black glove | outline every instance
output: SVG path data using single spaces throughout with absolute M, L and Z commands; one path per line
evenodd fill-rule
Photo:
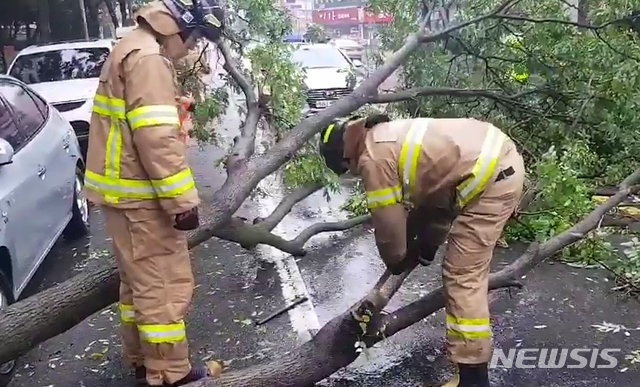
M 411 211 L 407 220 L 407 255 L 418 261 L 422 266 L 428 266 L 432 263 L 439 248 L 446 240 L 453 220 L 455 216 L 454 212 L 445 211 L 440 208 L 419 208 Z
M 198 228 L 200 224 L 199 221 L 198 210 L 197 206 L 185 212 L 175 216 L 175 223 L 174 228 L 181 231 L 185 231 L 194 230 Z

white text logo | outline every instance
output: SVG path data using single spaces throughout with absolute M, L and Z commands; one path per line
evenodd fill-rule
M 621 349 L 597 349 L 581 348 L 577 349 L 557 348 L 526 348 L 510 349 L 507 355 L 501 348 L 495 348 L 493 354 L 490 364 L 490 368 L 557 368 L 581 369 L 586 368 L 615 368 L 618 363 L 618 359 L 611 354 L 621 352 Z

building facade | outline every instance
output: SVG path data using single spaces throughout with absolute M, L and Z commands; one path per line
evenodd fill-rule
M 334 37 L 347 37 L 353 39 L 364 40 L 368 40 L 372 38 L 379 25 L 388 23 L 394 19 L 391 15 L 381 14 L 375 14 L 368 9 L 368 1 L 364 0 L 314 0 L 314 9 L 312 15 L 312 22 L 318 24 L 323 25 L 329 34 Z
M 312 14 L 314 7 L 314 0 L 278 0 L 282 8 L 287 9 L 292 18 L 293 24 L 293 34 L 301 36 L 306 32 L 308 25 L 312 23 Z

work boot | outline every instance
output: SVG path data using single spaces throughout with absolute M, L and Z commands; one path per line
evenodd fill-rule
M 178 381 L 173 384 L 167 384 L 168 387 L 174 387 L 186 385 L 186 384 L 200 380 L 209 376 L 209 371 L 207 367 L 192 367 L 189 373 L 184 377 Z
M 458 372 L 451 381 L 441 387 L 490 387 L 488 375 L 488 366 L 487 362 L 482 364 L 458 364 Z

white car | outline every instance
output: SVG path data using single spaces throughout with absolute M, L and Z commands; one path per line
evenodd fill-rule
M 89 229 L 89 205 L 83 193 L 84 178 L 83 174 L 84 164 L 77 139 L 69 122 L 39 95 L 23 83 L 0 74 L 0 312 L 11 303 L 16 301 L 56 241 L 62 235 L 68 239 L 75 239 L 85 236 Z M 15 361 L 0 364 L 0 387 L 7 386 L 15 369 Z
M 307 103 L 304 114 L 308 116 L 328 107 L 332 103 L 347 95 L 349 95 L 362 79 L 362 74 L 361 66 L 356 64 L 344 53 L 333 45 L 329 44 L 309 44 L 299 46 L 293 53 L 293 61 L 299 63 L 306 72 L 305 84 L 307 89 Z
M 80 143 L 83 155 L 86 159 L 86 152 L 93 99 L 98 86 L 100 71 L 105 61 L 115 44 L 115 40 L 106 39 L 61 42 L 30 46 L 19 52 L 7 71 L 9 75 L 25 83 L 43 97 L 61 113 L 63 117 L 69 121 L 74 129 Z
M 364 61 L 364 54 L 365 50 L 363 46 L 355 40 L 347 39 L 336 39 L 330 42 L 330 44 L 334 45 L 345 53 L 347 56 L 353 60 Z

